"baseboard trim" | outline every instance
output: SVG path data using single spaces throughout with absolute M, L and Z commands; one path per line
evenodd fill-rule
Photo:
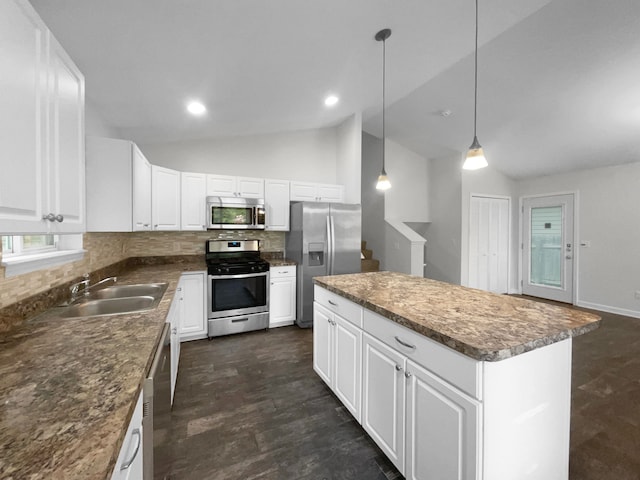
M 581 301 L 579 301 L 575 304 L 580 307 L 611 313 L 619 315 L 626 316 L 634 318 L 640 318 L 640 311 L 631 310 L 594 303 Z

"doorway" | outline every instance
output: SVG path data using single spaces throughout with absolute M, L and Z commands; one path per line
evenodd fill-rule
M 522 294 L 573 304 L 574 273 L 574 194 L 569 194 L 523 198 L 523 227 Z

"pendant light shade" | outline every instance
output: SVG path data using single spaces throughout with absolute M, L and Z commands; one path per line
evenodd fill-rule
M 488 163 L 486 159 L 482 148 L 477 138 L 477 107 L 478 63 L 477 59 L 478 55 L 478 0 L 475 1 L 475 55 L 474 78 L 474 136 L 473 141 L 470 147 L 463 165 L 463 169 L 470 170 L 474 170 L 486 167 Z
M 382 80 L 382 169 L 376 185 L 376 189 L 381 190 L 386 190 L 392 187 L 387 175 L 385 168 L 385 72 L 386 64 L 385 66 L 386 56 L 386 40 L 391 36 L 391 29 L 384 29 L 375 34 L 375 41 L 382 41 L 383 45 L 383 57 Z

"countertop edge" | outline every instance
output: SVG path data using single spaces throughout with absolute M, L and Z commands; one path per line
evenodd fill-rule
M 419 324 L 398 315 L 383 307 L 351 294 L 328 284 L 317 277 L 313 279 L 314 284 L 366 308 L 396 323 L 469 357 L 475 360 L 492 362 L 504 360 L 558 342 L 593 331 L 599 327 L 601 319 L 567 330 L 560 330 L 549 335 L 524 343 L 500 350 L 478 348 L 446 335 L 442 333 Z

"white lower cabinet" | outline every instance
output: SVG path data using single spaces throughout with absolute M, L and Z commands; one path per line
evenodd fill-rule
M 206 338 L 207 334 L 205 292 L 205 282 L 206 272 L 191 272 L 183 273 L 180 279 L 176 296 L 181 297 L 180 329 L 179 327 L 180 341 L 185 341 Z
M 480 436 L 482 432 L 482 403 L 458 387 L 458 382 L 468 391 L 477 392 L 479 363 L 359 306 L 352 302 L 316 286 L 314 308 L 314 369 L 353 415 L 401 473 L 409 480 L 477 480 L 482 478 Z M 353 318 L 348 321 L 335 311 Z M 442 378 L 443 374 L 450 374 L 446 381 Z
M 406 357 L 364 332 L 363 337 L 363 361 L 362 366 L 363 376 L 362 385 L 363 389 L 362 398 L 362 426 L 374 440 L 400 472 L 404 474 L 404 457 L 405 379 L 404 373 Z
M 169 310 L 167 320 L 170 324 L 171 331 L 170 338 L 171 360 L 171 404 L 173 404 L 175 390 L 177 379 L 180 351 L 180 337 L 179 330 L 181 321 L 182 307 L 183 301 L 179 290 L 177 291 Z
M 269 327 L 271 328 L 294 324 L 296 317 L 296 265 L 271 267 L 270 272 L 269 311 Z
M 143 410 L 143 395 L 141 391 L 131 419 L 113 471 L 111 476 L 111 480 L 139 480 L 143 478 L 143 430 L 142 426 Z
M 469 480 L 479 478 L 480 472 L 476 462 L 480 457 L 478 436 L 480 432 L 481 404 L 414 362 L 407 360 L 405 370 L 406 386 L 405 477 L 410 480 L 427 479 L 459 479 Z
M 360 422 L 361 404 L 361 382 L 362 378 L 361 363 L 362 331 L 352 323 L 319 304 L 314 302 L 314 369 L 333 391 L 352 415 Z

